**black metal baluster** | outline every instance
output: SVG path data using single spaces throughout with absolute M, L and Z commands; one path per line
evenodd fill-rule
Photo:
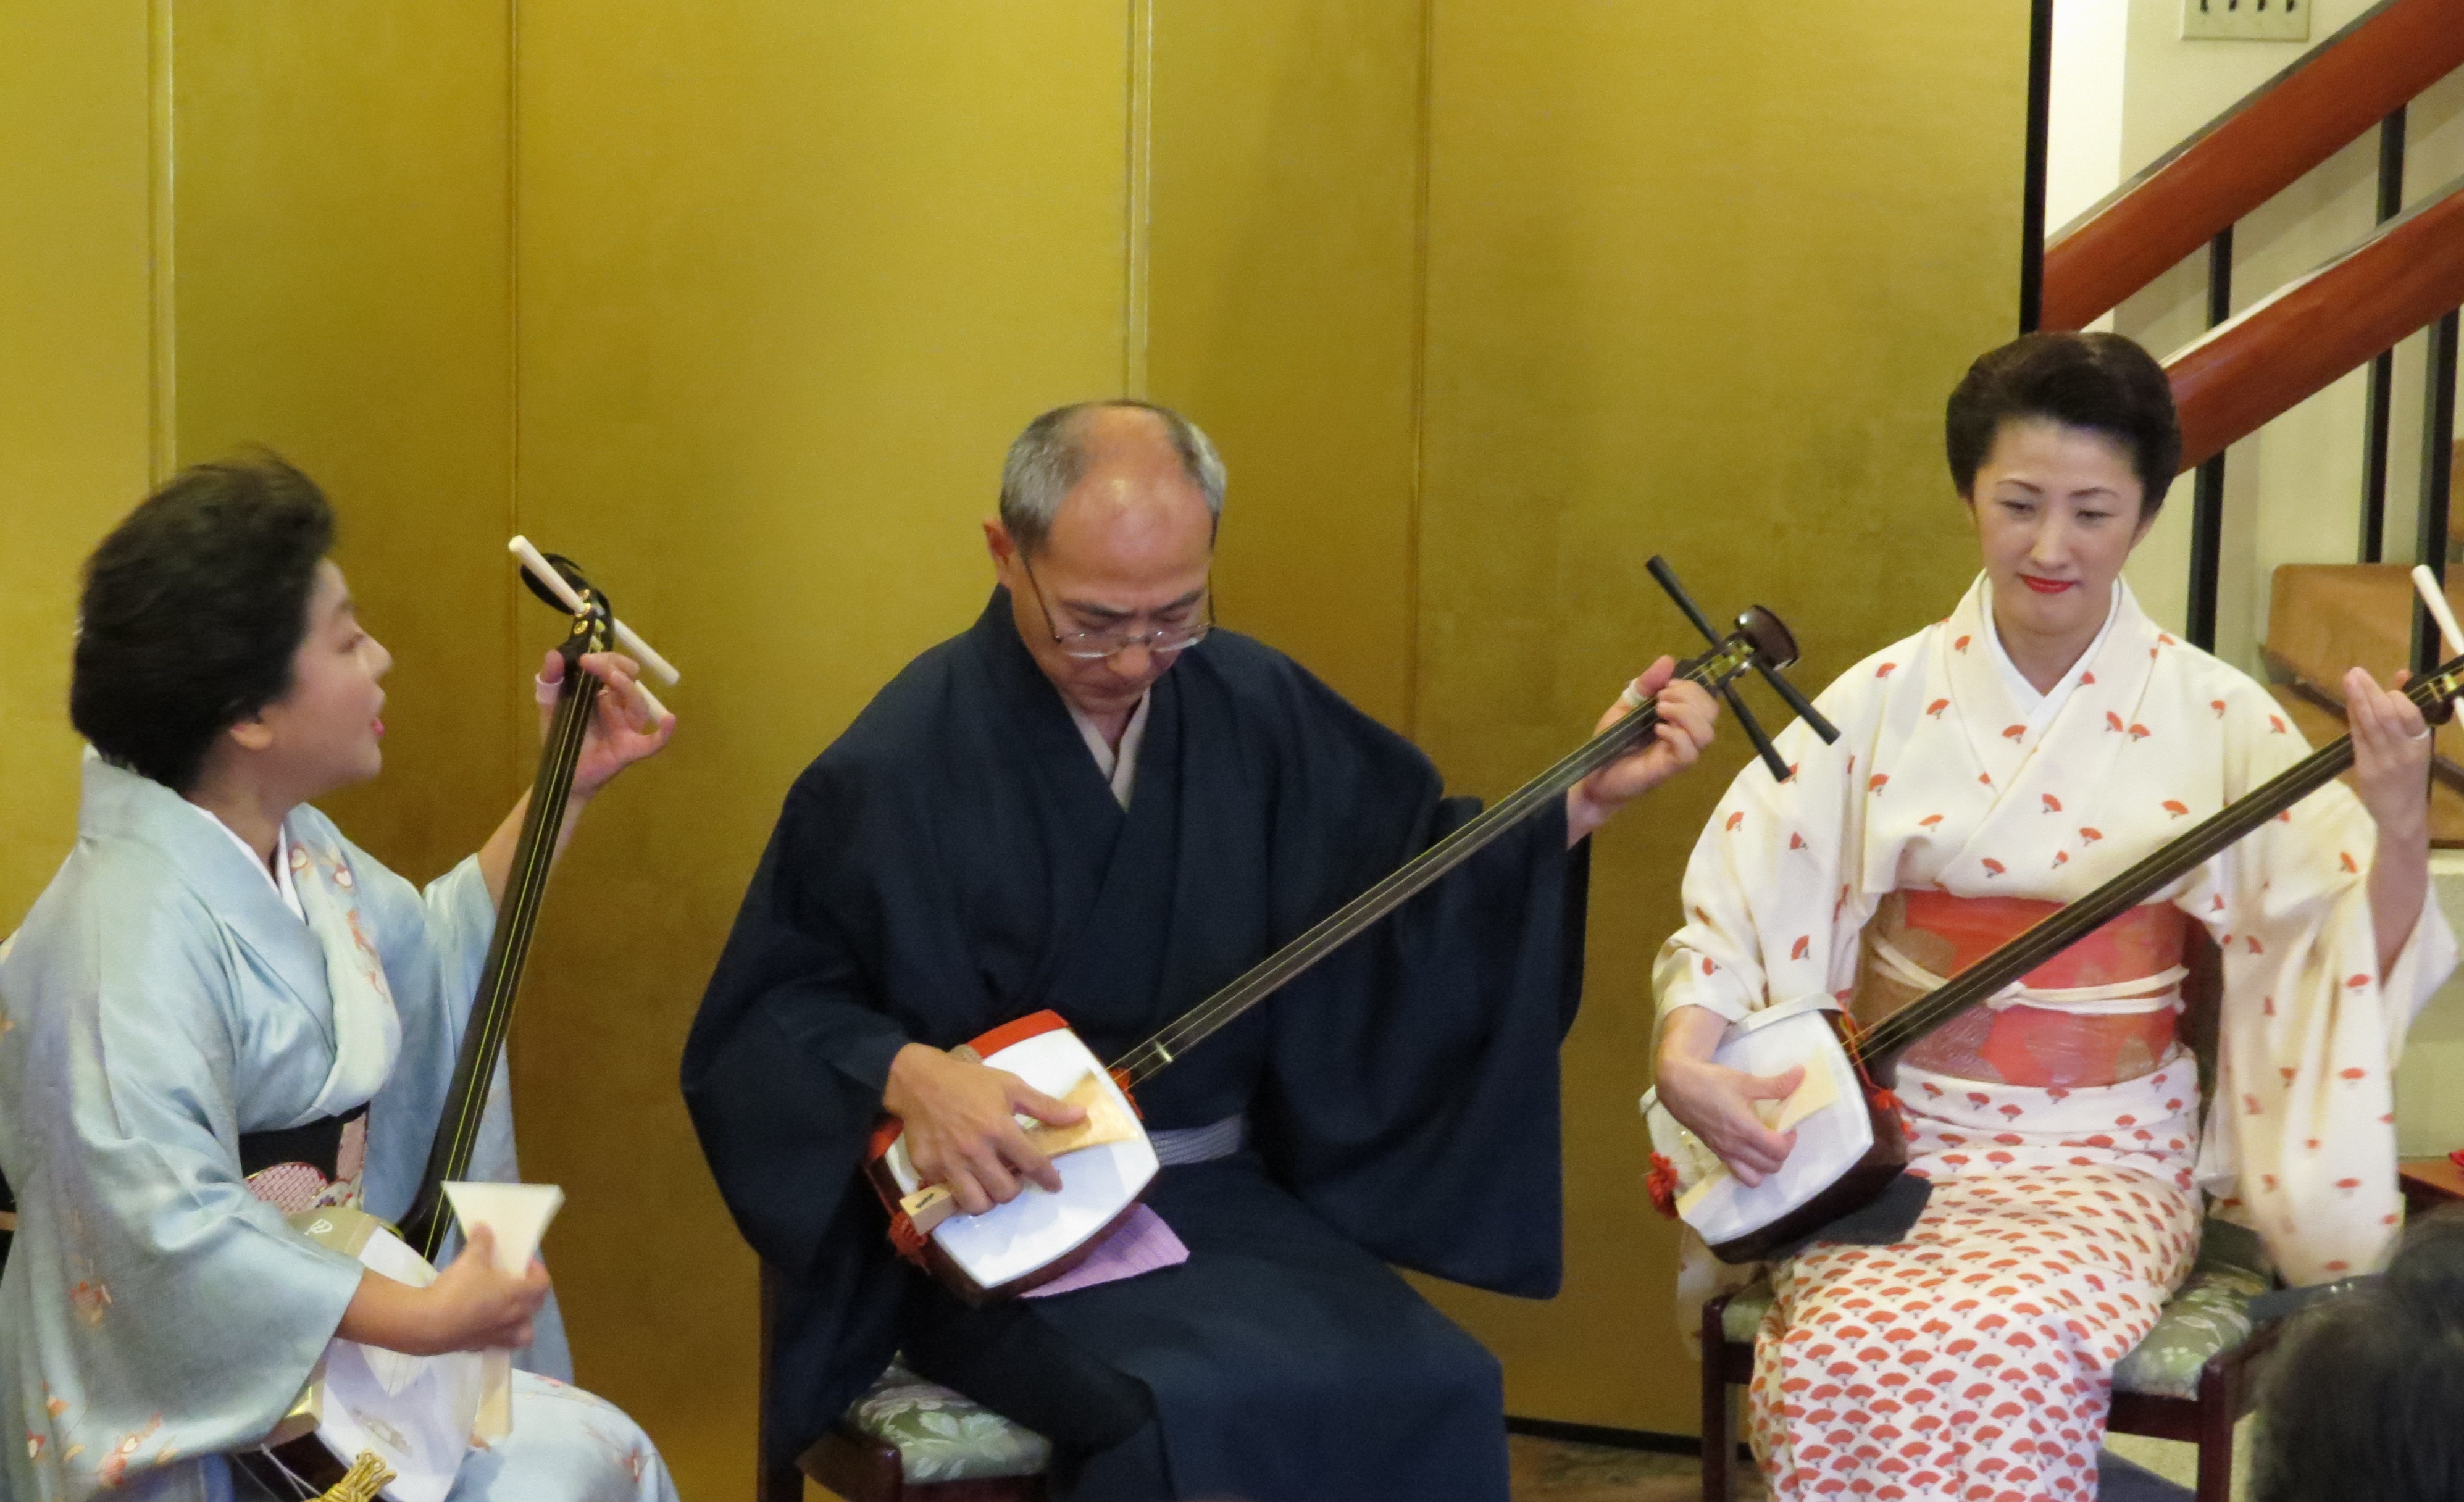
M 2423 426 L 2417 560 L 2445 582 L 2449 550 L 2449 518 L 2457 376 L 2458 312 L 2452 310 L 2430 326 L 2427 350 L 2426 405 Z M 2416 600 L 2413 612 L 2412 663 L 2416 676 L 2433 669 L 2444 656 L 2435 626 L 2424 606 Z
M 2366 395 L 2360 559 L 2364 563 L 2383 561 L 2394 355 L 2391 348 L 2375 357 L 2371 364 Z M 2401 106 L 2383 120 L 2380 127 L 2376 218 L 2382 225 L 2396 217 L 2402 209 L 2407 130 L 2407 111 Z
M 2036 332 L 2041 320 L 2042 302 L 2054 0 L 2032 0 L 2021 233 L 2019 333 Z
M 2221 451 L 2199 466 L 2194 483 L 2189 571 L 2189 587 L 2185 634 L 2191 643 L 2204 650 L 2214 650 L 2226 455 Z M 2234 230 L 2229 225 L 2213 237 L 2209 252 L 2208 326 L 2212 329 L 2230 319 Z

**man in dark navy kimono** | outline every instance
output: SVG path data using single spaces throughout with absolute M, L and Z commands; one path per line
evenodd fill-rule
M 1140 1107 L 1164 1166 L 1146 1201 L 1189 1252 L 1180 1264 L 1071 1292 L 973 1309 L 894 1257 L 859 1162 L 877 1116 L 899 1116 L 919 1175 L 951 1185 L 967 1214 L 1059 1179 L 1016 1120 L 1075 1121 L 1074 1109 L 948 1050 L 1012 1018 L 1056 1009 L 1102 1058 L 1114 1058 L 1470 816 L 1421 754 L 1262 643 L 1213 627 L 1207 586 L 1224 473 L 1203 434 L 1174 412 L 1115 402 L 1046 413 L 1013 445 L 989 541 L 1001 584 L 976 626 L 913 661 L 794 784 L 687 1045 L 683 1086 L 705 1150 L 739 1227 L 784 1283 L 773 1364 L 771 1434 L 801 1450 L 903 1350 L 908 1364 L 1054 1440 L 1057 1498 L 1243 1497 L 1251 1502 L 1507 1497 L 1500 1367 L 1485 1350 L 1417 1295 L 1388 1263 L 1522 1296 L 1551 1295 L 1561 1276 L 1557 1049 L 1579 994 L 1589 833 L 1629 798 L 1691 762 L 1711 735 L 1711 699 L 1685 680 L 1662 693 L 1659 733 L 1140 1088 Z M 1663 658 L 1609 713 L 1622 714 L 1670 675 Z

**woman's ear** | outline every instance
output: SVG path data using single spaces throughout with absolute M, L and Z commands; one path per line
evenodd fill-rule
M 253 716 L 228 726 L 224 733 L 244 751 L 262 752 L 273 744 L 274 733 L 260 716 Z

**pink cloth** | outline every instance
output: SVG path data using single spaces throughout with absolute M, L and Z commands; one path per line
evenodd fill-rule
M 1141 1204 L 1077 1267 L 1062 1277 L 1026 1292 L 1023 1296 L 1032 1298 L 1061 1293 L 1146 1273 L 1188 1261 L 1189 1250 L 1162 1219 L 1148 1206 Z

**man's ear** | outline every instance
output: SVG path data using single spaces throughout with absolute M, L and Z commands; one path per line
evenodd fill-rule
M 1005 570 L 1016 554 L 1016 544 L 1003 523 L 996 518 L 983 520 L 982 527 L 988 551 L 998 569 Z

